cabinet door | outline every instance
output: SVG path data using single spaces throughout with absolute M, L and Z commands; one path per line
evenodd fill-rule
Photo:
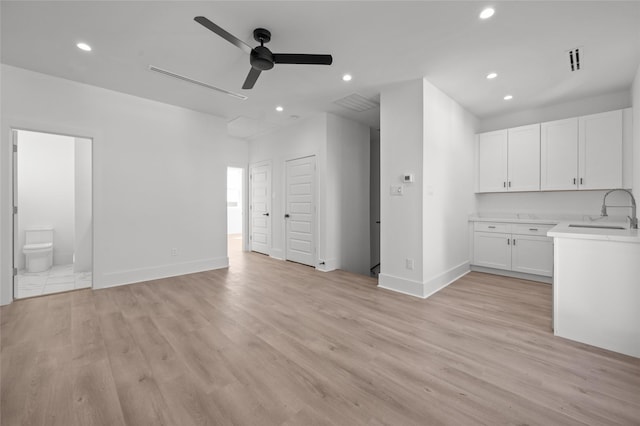
M 579 188 L 587 190 L 596 189 L 610 189 L 622 187 L 622 110 L 579 117 Z
M 519 272 L 544 276 L 551 277 L 553 273 L 553 239 L 541 236 L 519 235 L 512 235 L 512 270 Z
M 478 136 L 478 192 L 499 192 L 506 191 L 507 179 L 507 129 L 498 131 L 480 134 Z
M 570 118 L 570 119 L 541 123 L 541 190 L 573 190 L 578 188 L 577 184 L 578 172 L 578 118 Z
M 492 268 L 510 270 L 511 268 L 511 247 L 510 234 L 491 233 L 483 232 L 474 232 L 474 265 Z
M 540 124 L 531 125 L 508 129 L 508 182 L 507 187 L 509 191 L 540 191 Z

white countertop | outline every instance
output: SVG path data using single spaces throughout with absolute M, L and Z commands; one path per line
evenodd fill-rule
M 554 225 L 568 219 L 566 218 L 562 219 L 558 218 L 546 218 L 535 215 L 525 214 L 503 215 L 499 215 L 483 215 L 482 216 L 476 215 L 468 217 L 470 222 L 492 222 L 515 223 L 545 224 L 550 224 Z
M 563 221 L 547 232 L 547 236 L 557 238 L 565 238 L 608 241 L 615 241 L 631 243 L 640 243 L 640 234 L 638 229 L 629 229 L 628 223 L 621 222 L 603 221 L 599 222 L 593 221 L 589 222 L 573 221 Z M 570 227 L 571 224 L 581 225 L 596 226 L 600 225 L 607 226 L 624 226 L 626 229 L 612 229 L 590 228 Z

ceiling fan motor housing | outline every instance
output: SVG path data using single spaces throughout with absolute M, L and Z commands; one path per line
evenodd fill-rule
M 268 70 L 273 68 L 274 64 L 274 60 L 272 52 L 267 48 L 263 46 L 257 46 L 251 51 L 250 58 L 250 63 L 252 67 L 262 71 Z

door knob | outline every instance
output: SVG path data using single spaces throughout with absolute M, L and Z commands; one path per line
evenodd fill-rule
M 269 216 L 269 215 L 268 211 L 267 213 L 263 213 L 264 216 Z

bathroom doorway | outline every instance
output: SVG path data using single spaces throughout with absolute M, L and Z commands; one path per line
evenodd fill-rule
M 236 167 L 227 167 L 227 226 L 228 248 L 228 256 L 231 263 L 235 255 L 243 251 L 244 247 L 244 197 L 244 193 L 243 189 L 244 183 L 244 168 Z
M 92 140 L 87 138 L 23 130 L 13 129 L 14 157 L 14 248 L 13 258 L 14 270 L 14 298 L 18 299 L 92 287 L 93 252 L 92 211 Z

